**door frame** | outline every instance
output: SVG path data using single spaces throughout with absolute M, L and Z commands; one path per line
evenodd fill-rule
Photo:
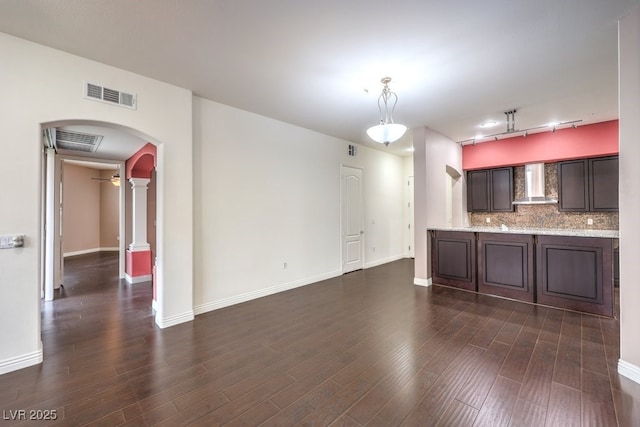
M 112 164 L 117 166 L 121 178 L 120 183 L 122 184 L 118 187 L 119 193 L 118 197 L 119 203 L 119 211 L 118 216 L 119 224 L 118 231 L 119 239 L 118 243 L 119 259 L 119 278 L 125 278 L 125 258 L 126 254 L 125 247 L 126 240 L 125 233 L 126 218 L 125 213 L 125 187 L 128 181 L 125 178 L 125 161 L 113 160 L 99 158 L 87 157 L 63 154 L 59 156 L 63 164 L 65 160 L 72 160 L 95 163 Z
M 415 258 L 415 212 L 414 207 L 415 201 L 414 184 L 415 186 L 414 175 L 407 176 L 407 182 L 406 205 L 407 203 L 406 220 L 407 229 L 405 232 L 405 257 L 411 258 Z

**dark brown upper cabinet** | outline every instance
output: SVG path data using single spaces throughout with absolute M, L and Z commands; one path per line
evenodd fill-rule
M 491 179 L 490 190 L 491 188 L 490 203 L 490 211 L 499 211 L 510 212 L 514 211 L 513 198 L 513 168 L 509 167 L 489 170 Z
M 489 211 L 489 182 L 490 176 L 488 170 L 467 171 L 467 210 L 471 212 L 478 211 Z
M 585 159 L 566 161 L 558 163 L 558 177 L 559 211 L 589 211 L 588 172 L 588 165 Z
M 619 211 L 619 191 L 618 187 L 619 179 L 619 163 L 617 155 L 612 157 L 589 159 L 589 184 L 591 211 Z
M 512 203 L 513 199 L 513 167 L 505 167 L 483 170 L 467 171 L 467 210 L 470 212 L 512 212 L 514 208 Z
M 580 211 L 584 212 L 597 211 L 618 211 L 618 156 L 573 160 L 558 163 L 558 179 L 559 211 Z

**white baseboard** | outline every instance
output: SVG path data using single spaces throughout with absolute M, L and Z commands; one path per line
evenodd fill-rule
M 364 267 L 365 269 L 374 267 L 392 262 L 402 259 L 406 258 L 405 257 L 404 255 L 397 255 L 385 259 L 379 260 L 374 261 L 366 263 Z
M 153 276 L 151 275 L 147 275 L 132 277 L 125 273 L 125 280 L 130 284 L 134 284 L 138 283 L 151 281 Z
M 619 358 L 618 365 L 618 373 L 635 382 L 640 384 L 640 367 L 625 361 Z
M 194 313 L 197 315 L 245 302 L 255 299 L 285 291 L 335 277 L 342 275 L 342 271 L 336 271 L 319 275 L 266 288 L 257 290 L 223 299 L 194 306 Z
M 428 287 L 432 285 L 432 278 L 424 279 L 415 277 L 414 280 L 414 285 Z
M 43 352 L 41 344 L 39 350 L 19 356 L 7 359 L 0 361 L 0 375 L 42 363 L 43 361 Z
M 76 251 L 69 252 L 65 252 L 63 255 L 64 258 L 74 256 L 87 254 L 101 252 L 118 252 L 120 248 L 116 247 L 101 247 L 99 248 L 94 248 Z
M 162 329 L 177 325 L 183 323 L 189 322 L 194 320 L 194 312 L 192 311 L 182 313 L 180 314 L 161 318 L 157 311 L 155 319 L 156 325 Z

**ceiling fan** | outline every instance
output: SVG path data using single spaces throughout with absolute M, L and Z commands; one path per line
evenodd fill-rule
M 91 177 L 92 180 L 94 180 L 106 182 L 111 182 L 114 186 L 119 187 L 120 185 L 120 177 L 119 173 L 117 173 L 108 178 L 101 178 Z

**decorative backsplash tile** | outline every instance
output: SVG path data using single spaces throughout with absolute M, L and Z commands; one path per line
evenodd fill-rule
M 618 212 L 559 212 L 557 204 L 546 204 L 544 205 L 515 205 L 515 212 L 479 212 L 469 213 L 469 226 L 491 226 L 500 227 L 502 223 L 509 227 L 568 229 L 586 229 L 619 230 L 619 217 Z M 558 199 L 557 163 L 545 164 L 545 192 L 548 197 Z M 514 195 L 516 199 L 524 198 L 524 166 L 514 167 Z M 592 219 L 593 225 L 587 225 L 588 219 Z M 491 222 L 486 224 L 486 218 L 490 218 Z

